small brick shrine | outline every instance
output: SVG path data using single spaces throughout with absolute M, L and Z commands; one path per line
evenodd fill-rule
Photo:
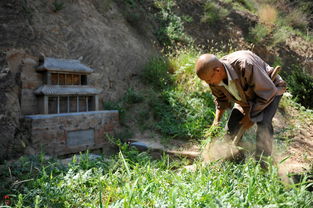
M 98 96 L 102 90 L 88 85 L 88 77 L 94 70 L 84 65 L 78 60 L 57 59 L 53 58 L 40 57 L 37 66 L 26 65 L 22 66 L 21 78 L 22 82 L 21 108 L 30 129 L 32 145 L 37 151 L 41 151 L 53 155 L 62 155 L 92 149 L 105 148 L 108 143 L 105 138 L 105 134 L 112 134 L 115 128 L 118 127 L 118 111 L 107 111 L 99 110 L 99 100 Z

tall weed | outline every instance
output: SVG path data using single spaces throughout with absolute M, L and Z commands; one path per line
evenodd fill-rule
M 149 104 L 152 110 L 154 118 L 156 119 L 155 129 L 156 129 L 163 134 L 170 137 L 189 138 L 202 138 L 211 121 L 213 119 L 215 110 L 212 96 L 208 90 L 204 90 L 204 87 L 201 82 L 196 76 L 194 72 L 194 65 L 195 61 L 199 54 L 191 50 L 189 51 L 184 51 L 167 57 L 167 60 L 158 58 L 156 59 L 152 59 L 150 63 L 148 63 L 143 74 L 143 79 L 154 86 L 156 93 L 152 96 L 150 98 Z
M 251 159 L 242 164 L 235 164 L 228 162 L 221 164 L 215 163 L 204 165 L 196 160 L 194 165 L 195 171 L 189 171 L 183 167 L 189 164 L 189 160 L 183 159 L 175 160 L 164 154 L 159 160 L 153 160 L 146 152 L 140 153 L 124 144 L 119 144 L 120 152 L 109 160 L 104 158 L 90 159 L 87 153 L 81 156 L 85 159 L 71 161 L 68 166 L 61 168 L 61 163 L 46 159 L 42 164 L 34 166 L 25 158 L 27 170 L 23 173 L 32 178 L 33 182 L 24 182 L 14 188 L 8 187 L 7 192 L 12 195 L 12 207 L 87 207 L 100 207 L 104 205 L 108 207 L 169 207 L 173 206 L 180 207 L 268 207 L 301 207 L 308 208 L 312 206 L 312 194 L 304 189 L 308 184 L 305 176 L 298 185 L 287 188 L 283 185 L 278 176 L 276 167 L 269 164 L 269 170 L 265 172 L 258 163 Z M 12 171 L 12 177 L 19 181 L 24 178 L 22 174 L 17 174 L 19 167 L 8 165 Z M 52 163 L 57 165 L 52 170 L 48 165 Z M 7 178 L 0 175 L 2 181 Z M 39 172 L 32 176 L 32 171 Z

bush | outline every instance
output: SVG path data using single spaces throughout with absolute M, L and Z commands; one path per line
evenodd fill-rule
M 56 12 L 60 11 L 65 8 L 65 6 L 64 2 L 60 2 L 57 0 L 55 0 L 52 4 L 52 9 L 55 13 Z
M 168 60 L 158 57 L 151 60 L 146 67 L 142 76 L 145 82 L 154 86 L 155 92 L 150 97 L 149 105 L 152 110 L 152 113 L 156 122 L 154 128 L 166 136 L 183 138 L 200 138 L 204 137 L 205 131 L 213 119 L 215 109 L 212 96 L 208 90 L 204 90 L 204 87 L 194 73 L 194 66 L 195 60 L 198 55 L 197 53 L 190 51 L 185 51 L 169 57 Z
M 142 79 L 145 84 L 149 84 L 158 89 L 163 89 L 172 84 L 172 80 L 169 73 L 168 68 L 169 70 L 169 64 L 168 60 L 163 57 L 159 56 L 158 57 L 154 57 L 150 59 L 148 63 L 144 68 L 143 72 L 141 76 Z
M 191 37 L 186 34 L 184 28 L 184 22 L 187 21 L 191 21 L 191 19 L 192 18 L 183 16 L 181 17 L 174 13 L 173 8 L 176 4 L 174 0 L 157 0 L 154 2 L 155 8 L 156 6 L 159 10 L 159 11 L 156 15 L 157 22 L 159 23 L 159 27 L 158 28 L 155 32 L 155 34 L 158 40 L 162 46 L 172 46 L 179 42 L 181 43 L 188 44 L 192 42 L 193 41 Z
M 205 22 L 210 24 L 216 22 L 220 21 L 225 18 L 225 17 L 229 15 L 230 12 L 226 9 L 225 9 L 220 6 L 215 2 L 206 2 L 204 6 L 204 13 L 202 17 L 201 18 L 201 22 Z
M 273 26 L 275 24 L 277 17 L 277 9 L 272 6 L 268 5 L 264 5 L 258 10 L 259 22 L 269 26 Z
M 268 36 L 271 32 L 271 28 L 270 28 L 265 25 L 261 23 L 258 23 L 256 26 L 250 29 L 249 36 L 250 42 L 252 42 L 259 43 L 264 41 Z
M 295 66 L 293 71 L 287 76 L 285 76 L 288 84 L 288 88 L 294 97 L 295 97 L 296 101 L 300 103 L 304 106 L 308 108 L 313 109 L 313 77 L 307 73 L 302 70 L 299 66 Z

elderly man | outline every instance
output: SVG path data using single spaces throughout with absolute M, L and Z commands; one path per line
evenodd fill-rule
M 256 149 L 256 157 L 258 160 L 262 156 L 270 156 L 272 152 L 273 128 L 272 123 L 272 119 L 277 109 L 280 100 L 286 88 L 286 84 L 278 74 L 273 81 L 270 77 L 274 70 L 257 55 L 250 51 L 243 50 L 232 53 L 219 59 L 215 55 L 209 54 L 204 54 L 200 56 L 196 63 L 196 72 L 198 77 L 202 80 L 208 83 L 215 98 L 216 109 L 215 118 L 212 125 L 218 125 L 225 110 L 232 107 L 232 103 L 235 103 L 227 124 L 228 135 L 235 135 L 241 127 L 248 129 L 255 123 L 257 124 Z

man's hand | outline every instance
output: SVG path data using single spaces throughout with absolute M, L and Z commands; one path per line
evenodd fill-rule
M 250 118 L 249 114 L 245 114 L 245 115 L 241 121 L 240 122 L 241 126 L 245 129 L 248 129 L 253 126 L 254 123 L 250 120 Z

